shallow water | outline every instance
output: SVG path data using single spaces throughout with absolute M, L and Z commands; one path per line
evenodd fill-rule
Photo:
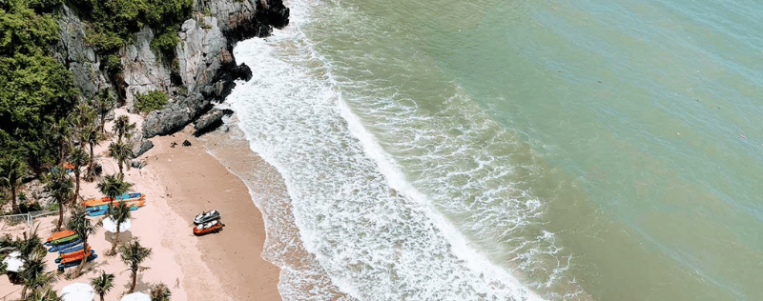
M 505 2 L 484 0 L 467 3 L 446 0 L 389 2 L 365 0 L 322 1 L 290 1 L 292 24 L 268 38 L 240 42 L 233 55 L 253 69 L 253 79 L 239 83 L 228 100 L 251 147 L 283 175 L 289 196 L 277 205 L 290 207 L 295 230 L 279 235 L 308 252 L 311 269 L 282 279 L 281 291 L 308 287 L 323 288 L 295 294 L 293 298 L 331 299 L 341 294 L 357 300 L 719 300 L 754 300 L 762 295 L 763 241 L 757 232 L 763 222 L 763 202 L 759 200 L 763 134 L 756 117 L 761 110 L 761 33 L 763 5 L 754 2 L 648 1 Z

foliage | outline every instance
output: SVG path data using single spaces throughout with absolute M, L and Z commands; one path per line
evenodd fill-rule
M 133 184 L 124 181 L 124 174 L 119 173 L 115 175 L 106 175 L 101 182 L 97 184 L 97 188 L 104 194 L 108 196 L 111 200 L 109 207 L 109 215 L 112 212 L 113 202 L 116 197 L 125 193 Z
M 108 293 L 113 287 L 113 283 L 115 275 L 111 274 L 107 274 L 104 270 L 97 278 L 92 278 L 90 284 L 94 289 L 99 296 L 101 301 L 105 300 L 104 299 L 104 295 Z
M 135 103 L 134 108 L 140 112 L 149 113 L 155 110 L 160 110 L 168 103 L 168 99 L 165 93 L 157 90 L 155 90 L 145 94 L 137 94 Z
M 131 217 L 130 213 L 130 209 L 125 202 L 121 201 L 116 205 L 110 213 L 109 212 L 109 216 L 117 225 L 117 239 L 115 239 L 112 248 L 111 253 L 115 254 L 118 243 L 118 237 L 121 231 L 120 227 L 122 223 L 126 221 Z
M 11 200 L 14 213 L 19 213 L 19 209 L 16 198 L 16 190 L 21 183 L 26 172 L 26 165 L 24 161 L 17 157 L 11 156 L 0 158 L 0 186 L 10 188 L 12 196 Z
M 161 53 L 163 58 L 166 60 L 174 57 L 175 48 L 180 41 L 177 31 L 169 31 L 153 39 L 150 44 L 151 49 L 155 52 Z
M 164 284 L 163 283 L 159 283 L 157 284 L 152 286 L 150 292 L 150 300 L 153 301 L 169 301 L 171 296 L 171 292 L 168 287 Z
M 81 206 L 77 206 L 67 223 L 67 228 L 76 232 L 82 240 L 83 244 L 83 250 L 87 250 L 88 244 L 88 239 L 90 235 L 95 233 L 97 225 L 92 224 L 87 214 L 85 207 Z M 82 269 L 87 262 L 87 260 L 81 260 L 81 265 L 77 268 L 76 273 L 78 276 L 82 273 Z
M 63 166 L 59 166 L 50 173 L 49 182 L 47 183 L 47 187 L 53 197 L 57 202 L 59 206 L 59 219 L 57 224 L 56 231 L 60 231 L 63 223 L 63 219 L 64 205 L 70 201 L 73 193 L 73 184 L 71 178 L 67 177 L 66 171 Z
M 123 174 L 123 168 L 130 169 L 129 163 L 130 159 L 132 159 L 134 155 L 132 151 L 132 144 L 128 144 L 123 142 L 112 142 L 109 146 L 109 156 L 113 158 L 118 164 L 120 174 Z
M 120 249 L 120 255 L 121 259 L 128 267 L 131 272 L 132 278 L 132 283 L 131 288 L 128 293 L 132 293 L 135 289 L 138 271 L 148 269 L 139 265 L 152 255 L 152 248 L 146 248 L 141 245 L 137 239 L 127 244 L 123 245 Z
M 114 54 L 110 55 L 107 55 L 104 59 L 106 67 L 107 72 L 110 74 L 116 74 L 122 71 L 122 67 L 121 60 L 118 55 Z
M 122 137 L 129 139 L 132 131 L 136 128 L 136 123 L 129 123 L 129 117 L 126 115 L 121 115 L 116 118 L 112 127 L 113 132 L 117 133 L 118 137 L 118 142 L 121 142 Z
M 71 6 L 79 9 L 79 16 L 89 23 L 87 34 L 86 43 L 96 47 L 103 53 L 113 53 L 122 45 L 134 42 L 134 33 L 138 31 L 145 26 L 149 26 L 155 30 L 156 37 L 161 37 L 168 33 L 173 33 L 177 38 L 177 31 L 181 23 L 190 17 L 194 0 L 163 0 L 155 1 L 133 0 L 70 0 Z M 164 38 L 161 46 L 167 46 L 171 39 Z
M 72 153 L 69 158 L 69 163 L 74 166 L 75 182 L 75 189 L 73 197 L 73 201 L 77 201 L 79 195 L 81 167 L 88 165 L 90 162 L 90 157 L 81 147 L 77 147 Z
M 22 291 L 22 299 L 27 298 L 26 293 L 27 289 L 31 289 L 33 294 L 37 293 L 57 280 L 56 277 L 53 273 L 44 271 L 46 263 L 43 256 L 39 254 L 34 254 L 26 258 L 23 267 L 23 269 L 20 274 L 24 284 L 24 288 Z

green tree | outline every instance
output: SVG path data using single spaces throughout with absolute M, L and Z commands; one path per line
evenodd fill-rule
M 123 174 L 123 167 L 129 170 L 130 167 L 128 163 L 133 156 L 132 148 L 132 144 L 127 144 L 120 142 L 112 142 L 109 146 L 109 156 L 113 158 L 118 164 L 119 170 L 119 174 Z
M 123 135 L 127 139 L 129 139 L 132 131 L 136 128 L 136 123 L 129 123 L 129 117 L 126 115 L 120 115 L 115 121 L 112 127 L 112 131 L 118 134 L 118 142 L 121 142 Z
M 111 214 L 113 203 L 117 196 L 124 194 L 133 184 L 124 181 L 124 175 L 120 173 L 115 175 L 106 175 L 102 180 L 97 186 L 97 187 L 102 193 L 110 198 L 109 211 L 109 215 Z
M 148 92 L 147 94 L 137 94 L 135 102 L 134 107 L 137 111 L 145 113 L 149 113 L 153 111 L 162 109 L 168 102 L 167 96 L 164 92 L 157 90 Z
M 149 296 L 151 301 L 169 301 L 171 296 L 171 292 L 168 287 L 164 284 L 163 283 L 159 283 L 153 286 L 152 285 Z
M 69 220 L 67 224 L 67 228 L 76 232 L 82 240 L 83 244 L 83 250 L 88 250 L 88 241 L 89 235 L 94 234 L 97 228 L 97 224 L 92 224 L 90 220 L 88 219 L 87 214 L 85 207 L 77 206 Z M 81 263 L 76 270 L 76 275 L 78 276 L 82 274 L 82 270 L 87 262 L 87 256 L 81 262 Z
M 132 280 L 131 288 L 128 293 L 132 293 L 136 287 L 137 275 L 138 271 L 142 271 L 148 268 L 140 266 L 140 264 L 151 256 L 152 250 L 153 249 L 142 247 L 137 239 L 127 244 L 123 245 L 120 249 L 120 253 L 121 259 L 128 267 L 131 272 Z
M 67 176 L 66 172 L 63 166 L 59 166 L 50 173 L 49 182 L 47 183 L 47 187 L 51 194 L 58 203 L 59 207 L 59 219 L 57 224 L 56 231 L 60 231 L 64 218 L 64 207 L 71 199 L 73 193 L 72 188 L 73 184 L 71 178 Z
M 90 283 L 91 285 L 99 296 L 101 301 L 104 301 L 104 297 L 113 287 L 113 281 L 115 277 L 113 274 L 108 274 L 104 271 L 96 278 L 92 278 Z
M 99 127 L 101 135 L 105 135 L 105 120 L 110 108 L 114 105 L 114 99 L 108 91 L 104 89 L 99 94 L 94 100 L 94 105 L 97 109 L 100 118 L 100 122 Z
M 109 216 L 117 225 L 116 238 L 112 245 L 111 254 L 116 254 L 116 249 L 119 243 L 120 228 L 122 223 L 128 220 L 131 216 L 130 212 L 130 208 L 128 207 L 124 201 L 120 201 L 113 209 L 109 214 Z
M 17 190 L 23 179 L 26 172 L 26 166 L 25 162 L 17 157 L 11 156 L 6 156 L 0 160 L 0 185 L 7 187 L 11 190 L 11 197 L 12 209 L 14 213 L 20 213 L 17 201 Z
M 43 256 L 34 253 L 33 255 L 25 259 L 23 269 L 20 273 L 24 286 L 22 290 L 22 299 L 27 298 L 27 290 L 31 289 L 32 293 L 35 294 L 45 287 L 48 286 L 57 280 L 55 275 L 51 272 L 46 272 L 45 269 L 46 263 Z
M 53 140 L 57 142 L 59 150 L 59 161 L 64 161 L 65 155 L 69 151 L 70 147 L 69 141 L 73 135 L 72 130 L 70 124 L 66 118 L 61 118 L 58 123 L 54 125 L 52 132 L 52 136 Z
M 88 178 L 92 177 L 94 168 L 95 161 L 94 150 L 94 146 L 100 144 L 100 139 L 98 130 L 93 125 L 89 125 L 84 128 L 80 133 L 80 139 L 81 143 L 86 143 L 89 147 L 90 158 L 91 160 L 87 170 L 87 176 Z
M 72 153 L 69 158 L 70 163 L 74 166 L 75 182 L 75 189 L 73 197 L 73 201 L 76 203 L 79 197 L 80 183 L 81 167 L 88 165 L 90 162 L 90 157 L 81 147 L 77 147 Z

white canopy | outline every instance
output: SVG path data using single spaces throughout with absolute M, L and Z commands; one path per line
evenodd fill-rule
M 103 220 L 103 227 L 106 231 L 111 232 L 116 232 L 117 230 L 117 226 L 116 221 L 109 217 Z M 130 219 L 127 219 L 127 220 L 121 223 L 120 226 L 120 232 L 129 230 L 131 226 L 131 224 Z
M 60 296 L 63 301 L 92 301 L 96 294 L 95 290 L 89 284 L 81 283 L 74 283 L 64 287 L 61 291 Z
M 150 296 L 144 293 L 138 292 L 130 294 L 124 296 L 120 301 L 151 301 Z
M 6 270 L 12 272 L 16 272 L 16 273 L 20 272 L 24 264 L 24 261 L 19 257 L 21 256 L 20 252 L 16 251 L 10 253 L 8 257 L 5 258 L 2 262 L 7 264 L 7 266 Z

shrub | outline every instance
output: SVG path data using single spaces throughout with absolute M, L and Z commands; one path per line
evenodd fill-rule
M 105 57 L 104 61 L 106 70 L 110 74 L 115 74 L 119 73 L 122 69 L 122 66 L 121 61 L 118 55 L 114 54 Z
M 145 94 L 137 94 L 135 103 L 134 107 L 137 111 L 145 113 L 149 113 L 155 110 L 160 110 L 169 102 L 165 93 L 157 90 L 155 90 Z
M 169 58 L 174 58 L 175 49 L 177 45 L 180 41 L 177 31 L 169 31 L 153 39 L 150 44 L 151 49 L 155 51 L 160 53 L 167 62 Z

